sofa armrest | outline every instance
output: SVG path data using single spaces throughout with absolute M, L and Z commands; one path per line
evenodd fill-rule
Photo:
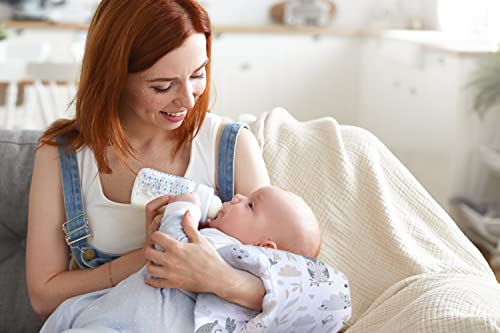
M 34 152 L 41 132 L 35 131 L 22 131 L 0 130 L 0 276 L 0 332 L 35 332 L 39 330 L 42 322 L 32 310 L 27 293 L 25 271 L 25 248 L 27 228 L 28 202 L 28 197 L 34 159 Z

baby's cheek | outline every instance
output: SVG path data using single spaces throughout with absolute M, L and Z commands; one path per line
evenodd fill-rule
M 220 231 L 232 237 L 239 239 L 240 234 L 241 234 L 238 229 L 235 225 L 226 221 L 223 221 L 218 227 L 219 231 Z

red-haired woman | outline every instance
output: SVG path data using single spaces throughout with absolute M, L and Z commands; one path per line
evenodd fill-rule
M 169 201 L 167 197 L 159 197 L 148 204 L 145 212 L 130 205 L 132 186 L 139 168 L 149 167 L 171 174 L 183 176 L 219 189 L 220 197 L 231 197 L 233 192 L 247 195 L 260 186 L 269 184 L 269 178 L 256 141 L 247 129 L 240 130 L 237 124 L 224 127 L 220 118 L 208 112 L 210 75 L 211 31 L 208 15 L 196 0 L 102 0 L 89 28 L 76 102 L 76 115 L 74 119 L 57 121 L 42 135 L 36 155 L 30 194 L 27 251 L 27 283 L 32 306 L 40 316 L 47 317 L 63 301 L 73 296 L 111 287 L 127 277 L 147 263 L 149 273 L 160 278 L 147 281 L 152 287 L 179 288 L 194 292 L 211 292 L 227 300 L 254 309 L 260 309 L 264 291 L 261 281 L 252 275 L 229 267 L 190 223 L 183 223 L 191 243 L 180 243 L 158 232 L 158 209 Z M 215 143 L 222 127 L 226 142 L 223 146 Z M 151 243 L 158 243 L 166 252 L 155 251 Z

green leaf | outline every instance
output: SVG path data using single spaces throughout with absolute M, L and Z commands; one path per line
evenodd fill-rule
M 496 106 L 500 104 L 500 51 L 492 54 L 483 59 L 479 66 L 474 78 L 468 86 L 473 87 L 476 91 L 473 102 L 474 111 L 475 109 L 482 120 L 484 114 Z

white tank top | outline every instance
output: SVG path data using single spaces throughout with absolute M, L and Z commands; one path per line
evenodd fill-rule
M 82 193 L 85 211 L 92 235 L 88 240 L 89 245 L 103 252 L 114 255 L 122 255 L 143 246 L 145 241 L 145 213 L 144 209 L 135 208 L 129 204 L 125 204 L 112 201 L 105 197 L 101 184 L 95 157 L 90 148 L 86 147 L 76 153 L 82 185 Z M 215 187 L 214 179 L 216 158 L 215 154 L 216 137 L 221 120 L 219 116 L 208 113 L 197 136 L 193 140 L 188 167 L 184 176 L 194 181 L 208 186 Z

